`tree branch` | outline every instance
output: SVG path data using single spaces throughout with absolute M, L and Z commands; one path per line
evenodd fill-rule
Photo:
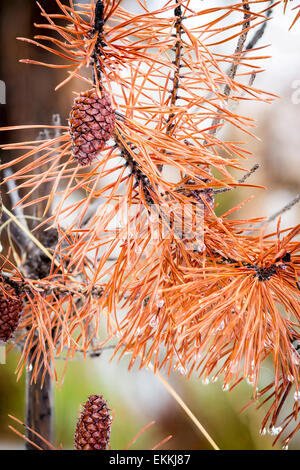
M 174 11 L 174 14 L 176 18 L 174 28 L 175 26 L 175 31 L 176 43 L 174 48 L 175 54 L 175 59 L 173 62 L 176 68 L 174 74 L 173 81 L 173 85 L 172 89 L 170 93 L 170 106 L 173 107 L 176 105 L 177 98 L 178 98 L 177 94 L 180 83 L 181 53 L 182 55 L 182 18 L 183 20 L 181 2 L 176 0 L 177 6 Z M 167 120 L 166 134 L 169 136 L 174 126 L 173 120 L 175 116 L 175 113 L 170 113 Z
M 288 211 L 295 205 L 300 201 L 300 194 L 298 194 L 295 198 L 278 211 L 268 218 L 266 222 L 269 223 L 273 221 L 281 215 Z
M 242 178 L 238 180 L 238 183 L 241 184 L 245 182 L 259 167 L 259 164 L 255 164 Z M 225 188 L 215 189 L 213 190 L 214 194 L 217 194 L 226 192 L 230 191 L 235 188 L 233 187 L 231 188 Z

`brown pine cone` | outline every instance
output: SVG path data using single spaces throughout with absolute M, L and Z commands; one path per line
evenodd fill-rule
M 80 165 L 84 166 L 90 164 L 104 147 L 106 142 L 111 136 L 113 132 L 115 124 L 115 114 L 112 108 L 110 100 L 106 93 L 100 99 L 95 88 L 81 93 L 74 101 L 74 104 L 69 117 L 69 127 L 72 140 L 72 151 L 74 156 L 78 161 Z
M 23 304 L 21 299 L 16 289 L 7 283 L 5 282 L 1 282 L 0 299 L 0 341 L 6 342 L 10 340 L 14 333 L 19 323 L 22 313 L 23 308 Z
M 77 423 L 75 435 L 75 446 L 77 450 L 106 450 L 109 443 L 111 422 L 111 417 L 106 403 L 101 395 L 91 395 L 88 399 L 84 406 L 84 409 Z

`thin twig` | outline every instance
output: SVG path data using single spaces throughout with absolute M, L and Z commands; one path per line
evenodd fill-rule
M 10 198 L 11 206 L 11 207 L 15 207 L 14 212 L 15 214 L 23 225 L 28 228 L 27 222 L 24 216 L 24 212 L 22 208 L 18 205 L 20 201 L 19 193 L 14 179 L 11 178 L 13 175 L 11 168 L 7 168 L 3 170 L 4 178 L 6 179 L 6 183 L 8 190 L 8 194 Z
M 240 61 L 243 55 L 244 46 L 247 38 L 248 30 L 250 26 L 250 19 L 251 15 L 249 13 L 250 9 L 249 5 L 248 0 L 243 0 L 244 18 L 245 21 L 243 22 L 242 31 L 241 35 L 239 37 L 235 52 L 234 53 L 234 57 L 235 59 L 232 64 L 228 76 L 232 82 L 235 78 Z M 226 83 L 224 90 L 224 95 L 229 97 L 231 90 L 230 84 Z
M 241 184 L 245 182 L 259 167 L 259 164 L 255 164 L 242 178 L 238 180 L 238 183 Z M 233 190 L 234 189 L 236 189 L 233 187 L 231 188 L 225 188 L 215 189 L 213 190 L 214 194 L 218 194 Z
M 22 223 L 17 219 L 15 215 L 10 212 L 4 205 L 3 208 L 3 212 L 7 214 L 16 225 L 22 230 L 24 234 L 26 234 L 33 243 L 51 260 L 53 260 L 53 256 L 39 241 L 26 227 L 24 227 Z M 54 260 L 55 265 L 60 268 L 60 263 L 56 260 Z
M 33 205 L 34 215 L 39 223 L 43 216 L 45 211 L 47 207 L 47 199 L 43 200 L 42 201 L 42 197 L 51 194 L 51 186 L 50 182 L 46 179 L 43 184 L 38 186 L 37 193 L 37 199 L 39 198 L 41 199 L 38 204 Z M 46 128 L 40 131 L 39 135 L 37 136 L 37 140 L 49 140 L 52 138 L 58 138 L 61 134 L 61 119 L 60 114 L 52 114 L 52 125 L 55 126 L 54 130 Z M 35 171 L 36 174 L 44 174 L 47 170 L 49 168 L 49 164 L 46 163 L 40 167 L 37 167 Z M 41 154 L 37 153 L 34 158 L 37 160 Z M 56 143 L 54 147 L 58 147 L 58 143 Z
M 245 49 L 242 55 L 244 57 L 246 52 L 254 48 L 259 40 L 262 38 L 265 32 L 267 24 L 266 20 L 255 33 L 253 37 L 248 43 L 245 47 Z M 257 75 L 257 72 L 253 72 L 250 76 L 248 83 L 248 87 L 252 87 Z M 275 0 L 271 0 L 268 7 L 266 18 L 269 19 L 273 11 L 271 7 L 273 5 L 274 1 Z M 236 101 L 233 106 L 232 111 L 234 111 L 238 105 L 238 101 Z M 245 92 L 243 92 L 240 96 L 241 99 L 245 94 Z
M 255 226 L 255 230 L 262 228 L 264 225 L 273 222 L 273 221 L 284 213 L 288 211 L 295 205 L 300 201 L 300 194 L 298 194 L 295 198 L 278 211 L 276 212 L 272 215 L 266 220 L 262 221 L 262 222 Z M 250 230 L 245 233 L 245 235 L 248 235 L 252 233 L 254 229 L 254 225 L 250 223 L 249 229 Z
M 255 33 L 253 37 L 248 43 L 245 48 L 245 52 L 246 51 L 253 49 L 256 46 L 257 42 L 261 39 L 265 31 L 267 25 L 267 21 L 265 21 Z M 274 1 L 275 0 L 271 0 L 269 4 L 269 5 L 266 16 L 269 19 L 273 11 L 271 7 L 273 5 Z
M 181 66 L 182 44 L 182 18 L 183 20 L 181 2 L 176 0 L 177 7 L 175 8 L 174 13 L 176 18 L 175 23 L 175 27 L 176 43 L 174 47 L 175 53 L 175 59 L 172 63 L 175 65 L 175 69 L 173 79 L 173 85 L 172 89 L 170 93 L 170 106 L 175 107 L 178 96 L 177 95 L 180 83 L 180 70 Z M 173 120 L 175 116 L 175 113 L 170 113 L 167 120 L 166 134 L 169 136 L 174 126 Z
M 250 9 L 249 5 L 248 0 L 243 0 L 244 20 L 241 33 L 239 37 L 238 42 L 234 54 L 234 60 L 232 64 L 228 73 L 228 77 L 232 82 L 236 75 L 241 59 L 243 56 L 244 48 L 250 26 L 250 22 L 251 14 L 249 13 Z M 223 118 L 218 117 L 213 119 L 210 131 L 209 132 L 210 135 L 215 135 Z M 226 98 L 225 100 L 227 103 L 231 93 L 231 87 L 227 82 L 223 93 Z M 204 145 L 208 142 L 205 140 Z
M 268 218 L 266 222 L 263 223 L 268 223 L 272 222 L 277 218 L 284 213 L 288 211 L 295 205 L 300 201 L 300 194 L 298 194 L 295 198 L 278 211 Z
M 94 85 L 98 84 L 101 90 L 101 82 L 102 74 L 101 65 L 98 59 L 101 54 L 101 49 L 104 45 L 103 38 L 103 28 L 105 23 L 104 16 L 104 5 L 102 0 L 98 0 L 95 7 L 95 16 L 94 33 L 97 37 L 94 50 L 92 57 L 93 61 L 93 79 Z
M 2 214 L 0 232 L 7 225 L 9 225 L 10 234 L 12 238 L 13 241 L 18 245 L 20 249 L 27 251 L 33 246 L 33 244 L 29 236 L 22 231 L 19 226 L 9 215 L 5 213 L 4 209 L 3 207 L 3 212 Z

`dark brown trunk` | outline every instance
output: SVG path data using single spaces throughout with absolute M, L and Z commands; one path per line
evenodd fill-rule
M 29 366 L 26 378 L 26 425 L 39 434 L 53 445 L 53 384 L 49 374 L 47 374 L 41 388 L 42 374 L 40 373 L 36 382 L 32 382 L 32 375 L 34 367 Z M 50 449 L 38 436 L 26 429 L 26 437 L 43 449 Z M 38 449 L 34 445 L 27 442 L 26 447 L 27 450 L 34 450 Z

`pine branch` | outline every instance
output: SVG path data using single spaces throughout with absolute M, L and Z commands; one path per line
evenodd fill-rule
M 102 81 L 102 73 L 101 66 L 99 62 L 99 57 L 101 54 L 101 50 L 105 45 L 103 38 L 103 28 L 105 23 L 104 14 L 104 5 L 102 0 L 97 0 L 95 8 L 95 18 L 94 29 L 93 34 L 97 36 L 94 51 L 92 56 L 93 62 L 93 79 L 94 85 L 98 84 L 101 90 L 102 86 L 101 79 Z
M 10 199 L 10 204 L 12 205 L 10 206 L 14 208 L 14 213 L 23 226 L 27 228 L 28 230 L 28 225 L 25 217 L 23 209 L 19 206 L 20 200 L 19 191 L 18 193 L 17 186 L 15 180 L 11 178 L 13 175 L 11 168 L 7 168 L 3 170 L 3 174 L 6 181 L 7 189 L 8 189 L 7 193 Z
M 177 6 L 174 11 L 175 19 L 176 17 L 174 28 L 175 26 L 175 31 L 176 43 L 173 50 L 175 51 L 175 59 L 172 63 L 175 65 L 175 69 L 173 79 L 173 86 L 170 92 L 170 106 L 175 107 L 178 96 L 177 94 L 180 84 L 180 72 L 181 66 L 182 44 L 182 22 L 183 18 L 181 2 L 176 0 Z M 174 126 L 173 120 L 175 116 L 175 113 L 170 113 L 167 120 L 166 130 L 166 134 L 170 135 Z
M 244 48 L 247 38 L 248 33 L 250 26 L 250 22 L 251 14 L 249 14 L 250 9 L 248 0 L 243 0 L 244 18 L 242 27 L 242 31 L 238 39 L 238 41 L 233 57 L 234 59 L 231 65 L 230 69 L 227 74 L 230 81 L 233 81 L 235 77 L 241 60 L 243 56 Z M 214 135 L 216 134 L 222 121 L 222 117 L 218 117 L 213 120 L 209 134 Z M 231 93 L 231 87 L 228 82 L 226 84 L 223 93 L 225 97 L 225 100 L 227 103 Z M 207 144 L 206 140 L 203 145 Z
M 238 42 L 234 54 L 233 53 L 234 60 L 229 71 L 228 76 L 231 81 L 233 81 L 236 75 L 240 61 L 243 55 L 244 48 L 246 41 L 250 24 L 250 20 L 251 16 L 249 13 L 250 9 L 249 5 L 248 0 L 243 0 L 243 9 L 245 10 L 244 15 L 244 20 L 242 28 L 242 32 L 239 37 Z M 227 83 L 224 89 L 224 95 L 228 98 L 231 92 L 231 86 Z
M 291 209 L 293 207 L 300 201 L 300 194 L 297 195 L 297 196 L 282 208 L 267 219 L 267 223 L 273 222 L 275 220 L 280 216 Z
M 239 185 L 240 184 L 242 184 L 259 168 L 259 164 L 255 164 L 242 178 L 238 180 Z M 233 189 L 236 189 L 233 187 L 231 188 L 225 188 L 215 189 L 213 190 L 214 194 L 218 194 L 230 191 Z
M 255 33 L 253 37 L 248 43 L 245 48 L 245 51 L 251 50 L 251 49 L 255 48 L 255 47 L 257 43 L 263 36 L 265 32 L 267 25 L 267 21 L 265 21 Z M 274 3 L 274 0 L 271 0 L 269 4 L 266 16 L 266 18 L 270 18 L 271 15 L 273 11 L 271 7 Z

